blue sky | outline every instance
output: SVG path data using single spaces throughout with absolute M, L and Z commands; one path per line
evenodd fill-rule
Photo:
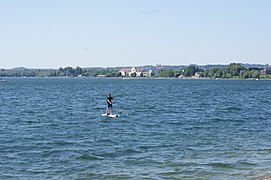
M 137 65 L 153 65 L 157 64 L 170 65 L 205 64 L 228 64 L 232 62 L 271 64 L 271 0 L 266 0 L 0 0 L 0 68 L 20 67 L 43 68 L 56 68 L 69 66 L 92 67 L 128 66 Z

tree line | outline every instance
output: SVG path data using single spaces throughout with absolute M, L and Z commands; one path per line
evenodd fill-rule
M 119 77 L 122 75 L 118 71 L 113 69 L 107 68 L 83 68 L 85 69 L 78 67 L 74 68 L 70 67 L 66 67 L 64 68 L 60 67 L 59 69 L 26 69 L 22 70 L 14 69 L 1 69 L 0 72 L 0 77 L 76 77 L 80 76 L 95 77 L 102 75 L 106 77 Z
M 232 63 L 224 68 L 213 67 L 209 69 L 203 69 L 195 65 L 188 66 L 183 69 L 174 69 L 160 70 L 160 77 L 179 77 L 181 76 L 186 77 L 190 77 L 195 76 L 196 72 L 198 77 L 207 78 L 255 78 L 253 79 L 260 78 L 271 78 L 271 75 L 262 76 L 260 70 L 256 69 L 248 69 L 240 64 L 236 63 Z M 70 67 L 66 67 L 64 68 L 60 67 L 59 69 L 25 69 L 21 70 L 15 69 L 0 69 L 0 77 L 76 77 L 80 76 L 91 77 L 96 77 L 100 75 L 107 77 L 120 77 L 122 76 L 118 68 L 82 68 L 78 67 L 74 68 Z M 153 74 L 150 76 L 154 76 L 154 72 Z M 131 74 L 135 76 L 137 74 Z
M 167 70 L 163 70 L 160 72 L 160 76 L 163 77 L 179 77 L 181 76 L 186 77 L 190 77 L 195 76 L 196 72 L 198 77 L 207 78 L 244 78 L 242 79 L 248 78 L 252 78 L 256 79 L 262 77 L 267 78 L 271 78 L 271 76 L 269 75 L 262 76 L 260 70 L 256 69 L 248 69 L 238 63 L 231 63 L 230 65 L 224 68 L 213 67 L 213 68 L 208 69 L 204 69 L 200 68 L 197 66 L 188 66 L 183 69 L 184 70 L 175 70 L 171 69 Z

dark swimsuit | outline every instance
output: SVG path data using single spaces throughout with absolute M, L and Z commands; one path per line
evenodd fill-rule
M 114 107 L 112 106 L 112 99 L 113 99 L 112 97 L 108 97 L 107 99 L 108 99 L 107 104 L 109 109 L 110 107 Z M 111 102 L 111 104 L 109 102 Z M 108 101 L 110 101 L 108 102 Z

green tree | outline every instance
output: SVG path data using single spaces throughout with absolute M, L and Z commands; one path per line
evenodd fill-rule
M 182 71 L 180 70 L 175 70 L 174 75 L 174 77 L 180 77 L 178 76 L 182 75 Z
M 226 73 L 224 77 L 227 78 L 232 78 L 233 77 L 232 74 L 228 73 Z
M 242 73 L 241 78 L 250 78 L 250 74 L 248 70 L 246 70 L 242 71 L 241 75 Z
M 206 77 L 207 79 L 209 72 L 208 68 L 207 70 L 206 68 L 203 72 L 203 77 Z
M 240 74 L 241 71 L 247 69 L 240 64 L 238 63 L 232 63 L 225 69 L 227 69 L 227 73 L 230 73 L 232 77 L 236 77 L 241 75 Z
M 260 71 L 257 70 L 253 70 L 252 73 L 252 78 L 256 79 L 260 77 Z
M 74 75 L 77 76 L 81 75 L 82 73 L 83 75 L 83 71 L 82 68 L 78 67 L 76 67 L 74 71 Z
M 203 72 L 205 71 L 197 66 L 191 65 L 193 66 L 189 66 L 184 69 L 184 76 L 189 77 L 194 76 L 196 72 Z
M 223 73 L 219 68 L 214 74 L 214 78 L 221 78 L 223 74 Z
M 65 71 L 61 66 L 58 70 L 57 75 L 60 76 L 64 76 L 65 75 Z

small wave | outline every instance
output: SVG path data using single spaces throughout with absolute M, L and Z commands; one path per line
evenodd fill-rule
M 140 149 L 146 150 L 152 148 L 151 146 L 147 145 L 143 145 L 139 146 L 139 150 Z
M 227 121 L 229 119 L 219 118 L 213 118 L 209 120 L 219 122 L 222 121 Z
M 43 157 L 47 157 L 58 154 L 61 154 L 62 151 L 60 150 L 45 150 L 47 151 L 43 151 L 42 156 Z
M 35 111 L 31 110 L 22 110 L 21 113 L 26 114 L 32 114 L 37 113 Z
M 112 152 L 107 152 L 109 153 L 102 153 L 98 155 L 101 157 L 107 157 L 111 158 L 112 157 L 117 157 L 116 153 Z
M 84 160 L 101 160 L 104 158 L 97 156 L 85 154 L 83 154 L 78 157 L 77 158 L 77 159 Z
M 254 163 L 245 161 L 239 161 L 238 164 L 244 166 L 256 166 L 257 164 L 258 163 Z
M 101 139 L 97 140 L 97 143 L 114 143 L 116 142 L 108 138 L 103 138 L 105 139 Z
M 98 154 L 99 157 L 119 157 L 128 156 L 132 156 L 132 155 L 141 153 L 142 152 L 134 149 L 128 148 L 130 149 L 120 150 L 116 150 L 112 152 L 106 152 Z
M 217 163 L 212 163 L 206 164 L 213 167 L 222 168 L 228 169 L 232 169 L 235 167 L 232 165 L 227 163 L 215 162 Z
M 123 156 L 128 155 L 137 154 L 141 153 L 141 151 L 131 148 L 129 148 L 125 150 L 118 153 L 120 155 L 125 155 Z
M 222 110 L 231 111 L 238 111 L 243 110 L 241 108 L 237 107 L 229 107 Z
M 263 148 L 259 149 L 259 151 L 263 151 L 270 152 L 271 154 L 271 147 L 267 148 Z
M 133 177 L 127 174 L 121 173 L 116 173 L 114 174 L 108 174 L 98 175 L 97 179 L 130 179 Z
M 36 174 L 46 174 L 48 172 L 41 170 L 28 170 L 29 173 Z
M 165 161 L 167 162 L 163 162 L 163 165 L 171 167 L 188 167 L 195 166 L 199 165 L 199 164 L 192 162 L 175 162 Z
M 150 156 L 133 156 L 135 157 L 124 160 L 124 162 L 126 165 L 133 166 L 139 166 L 137 165 L 144 166 L 161 166 L 162 162 L 151 158 Z
M 181 172 L 177 170 L 178 171 L 171 171 L 163 172 L 159 173 L 159 175 L 166 176 L 176 175 L 181 174 Z
M 63 141 L 51 141 L 53 142 L 49 142 L 48 144 L 57 145 L 62 145 L 60 146 L 69 145 L 75 144 L 73 142 Z
M 164 120 L 162 121 L 161 122 L 161 123 L 166 124 L 166 123 L 170 125 L 182 125 L 185 123 L 179 120 L 172 120 L 170 121 L 166 120 L 168 121 Z

